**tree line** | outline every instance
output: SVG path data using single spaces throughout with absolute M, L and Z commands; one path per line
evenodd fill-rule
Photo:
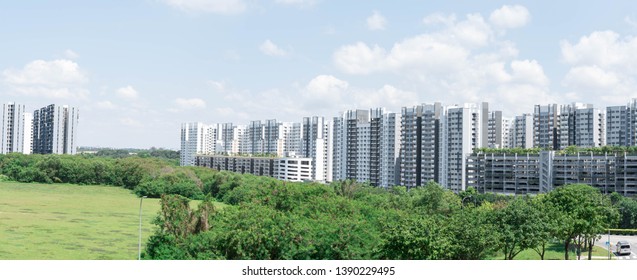
M 417 188 L 396 187 L 384 189 L 348 180 L 329 184 L 284 182 L 272 178 L 214 170 L 200 167 L 179 167 L 163 159 L 133 157 L 119 158 L 78 155 L 34 155 L 9 154 L 0 156 L 0 180 L 27 182 L 122 186 L 141 196 L 161 198 L 162 207 L 157 219 L 157 230 L 149 240 L 144 256 L 148 259 L 458 259 L 488 259 L 498 255 L 511 260 L 524 250 L 534 249 L 542 260 L 548 248 L 560 243 L 568 260 L 571 248 L 590 257 L 594 240 L 608 228 L 637 228 L 637 200 L 616 194 L 604 195 L 594 188 L 586 185 L 566 185 L 548 193 L 534 196 L 510 196 L 478 193 L 472 188 L 456 194 L 432 182 Z M 191 199 L 202 201 L 197 209 L 192 209 L 189 203 Z M 212 201 L 224 202 L 228 207 L 216 209 Z

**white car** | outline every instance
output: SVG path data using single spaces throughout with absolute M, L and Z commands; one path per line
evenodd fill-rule
M 627 241 L 619 241 L 616 245 L 616 254 L 618 255 L 622 255 L 626 254 L 630 255 L 631 253 L 631 247 L 629 242 Z

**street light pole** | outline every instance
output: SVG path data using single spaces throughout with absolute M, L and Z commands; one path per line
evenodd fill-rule
M 144 198 L 147 198 L 147 196 L 143 196 L 141 197 L 140 198 L 139 217 L 139 233 L 138 252 L 138 260 L 141 260 L 141 251 L 142 233 L 142 203 Z

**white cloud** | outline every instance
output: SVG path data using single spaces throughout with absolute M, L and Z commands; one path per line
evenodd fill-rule
M 324 94 L 330 94 L 335 92 L 339 92 L 343 90 L 346 90 L 349 86 L 348 82 L 341 80 L 330 75 L 319 75 L 313 79 L 307 84 L 306 88 L 310 93 L 319 95 Z
M 67 58 L 73 60 L 78 59 L 80 57 L 77 53 L 70 49 L 66 49 L 68 50 L 65 50 L 64 55 Z
M 288 53 L 287 52 L 280 48 L 271 41 L 269 39 L 265 41 L 259 46 L 260 51 L 265 54 L 271 56 L 284 56 Z
M 35 96 L 57 99 L 67 99 L 74 98 L 83 99 L 88 96 L 89 91 L 82 87 L 88 82 L 88 78 L 80 68 L 78 64 L 72 61 L 63 59 L 49 61 L 36 60 L 29 63 L 19 70 L 11 69 L 4 70 L 2 74 L 5 82 L 13 93 L 22 95 Z
M 126 99 L 133 100 L 138 98 L 138 93 L 132 86 L 128 85 L 128 86 L 120 88 L 116 91 L 117 95 L 122 98 Z
M 69 60 L 60 59 L 51 61 L 36 60 L 28 64 L 21 70 L 5 70 L 3 73 L 6 82 L 16 85 L 34 85 L 53 86 L 63 84 L 71 84 L 84 83 L 88 80 L 80 69 L 78 64 Z
M 163 2 L 170 6 L 187 12 L 202 13 L 227 14 L 238 14 L 244 12 L 246 8 L 246 4 L 241 0 L 163 0 Z
M 548 86 L 549 82 L 548 78 L 545 74 L 541 65 L 535 60 L 515 60 L 511 62 L 512 76 L 513 81 L 520 83 L 525 83 L 532 84 L 540 86 Z
M 510 5 L 505 5 L 500 8 L 494 11 L 490 14 L 489 21 L 496 27 L 504 29 L 509 29 L 518 28 L 526 25 L 530 20 L 530 14 L 526 7 L 520 5 L 508 6 Z
M 418 95 L 413 92 L 401 90 L 391 85 L 386 84 L 378 90 L 356 90 L 353 95 L 354 98 L 353 103 L 356 108 L 371 108 L 382 107 L 397 110 L 404 106 L 409 106 L 418 103 Z
M 174 100 L 176 104 L 180 109 L 205 108 L 207 103 L 203 100 L 199 98 L 192 98 L 188 99 L 182 98 L 178 98 Z
M 571 68 L 565 77 L 563 82 L 567 86 L 580 90 L 595 89 L 610 90 L 614 87 L 617 86 L 620 81 L 616 74 L 604 70 L 597 66 L 579 66 Z
M 495 109 L 500 109 L 508 113 L 528 111 L 529 98 L 526 94 L 535 94 L 538 100 L 554 100 L 549 89 L 550 81 L 544 72 L 542 65 L 536 60 L 518 58 L 520 53 L 513 42 L 506 40 L 505 33 L 501 32 L 503 27 L 512 28 L 529 22 L 530 16 L 525 7 L 504 7 L 493 13 L 491 20 L 486 20 L 481 14 L 468 14 L 462 18 L 447 14 L 437 13 L 424 17 L 422 21 L 427 27 L 427 32 L 414 35 L 395 42 L 388 47 L 360 42 L 342 46 L 333 53 L 334 65 L 344 73 L 355 75 L 365 75 L 381 73 L 387 77 L 395 77 L 407 91 L 396 89 L 390 85 L 384 86 L 382 91 L 349 89 L 357 104 L 372 104 L 381 96 L 388 104 L 392 104 L 392 96 L 403 96 L 405 101 L 410 100 L 425 102 L 440 101 L 448 104 L 485 101 L 496 103 Z M 519 15 L 518 21 L 506 21 L 506 13 Z M 358 96 L 369 96 L 367 101 Z M 408 105 L 402 101 L 402 106 Z
M 376 11 L 374 11 L 372 15 L 368 17 L 366 21 L 368 29 L 373 31 L 380 30 L 385 30 L 387 23 L 387 22 L 386 18 Z
M 561 49 L 562 59 L 570 68 L 561 83 L 569 90 L 578 93 L 575 95 L 585 100 L 602 100 L 608 105 L 625 103 L 630 98 L 634 98 L 637 91 L 637 83 L 634 78 L 637 74 L 637 57 L 633 54 L 637 53 L 637 38 L 630 36 L 623 36 L 611 30 L 605 31 L 596 31 L 582 37 L 575 43 L 561 41 Z

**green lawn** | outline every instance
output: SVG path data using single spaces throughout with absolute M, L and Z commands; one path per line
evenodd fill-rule
M 63 184 L 30 184 L 11 182 L 0 182 L 0 260 L 16 259 L 73 260 L 98 260 L 105 259 L 128 260 L 136 259 L 138 254 L 139 210 L 140 199 L 128 190 L 119 187 L 99 186 L 82 186 Z M 152 220 L 156 217 L 160 208 L 158 199 L 143 199 L 142 229 L 143 243 L 155 230 Z
M 547 249 L 545 253 L 545 260 L 564 260 L 564 251 L 563 244 L 551 244 Z M 519 253 L 513 260 L 540 260 L 539 254 L 530 248 Z M 593 260 L 602 258 L 594 258 L 597 257 L 603 257 L 607 258 L 608 254 L 608 251 L 600 247 L 594 246 L 592 256 L 593 256 Z M 574 260 L 577 258 L 575 252 L 571 251 L 569 253 L 569 259 Z M 498 260 L 503 260 L 505 256 L 501 253 L 491 259 Z M 583 260 L 588 258 L 588 252 L 586 251 L 581 253 L 581 259 Z

